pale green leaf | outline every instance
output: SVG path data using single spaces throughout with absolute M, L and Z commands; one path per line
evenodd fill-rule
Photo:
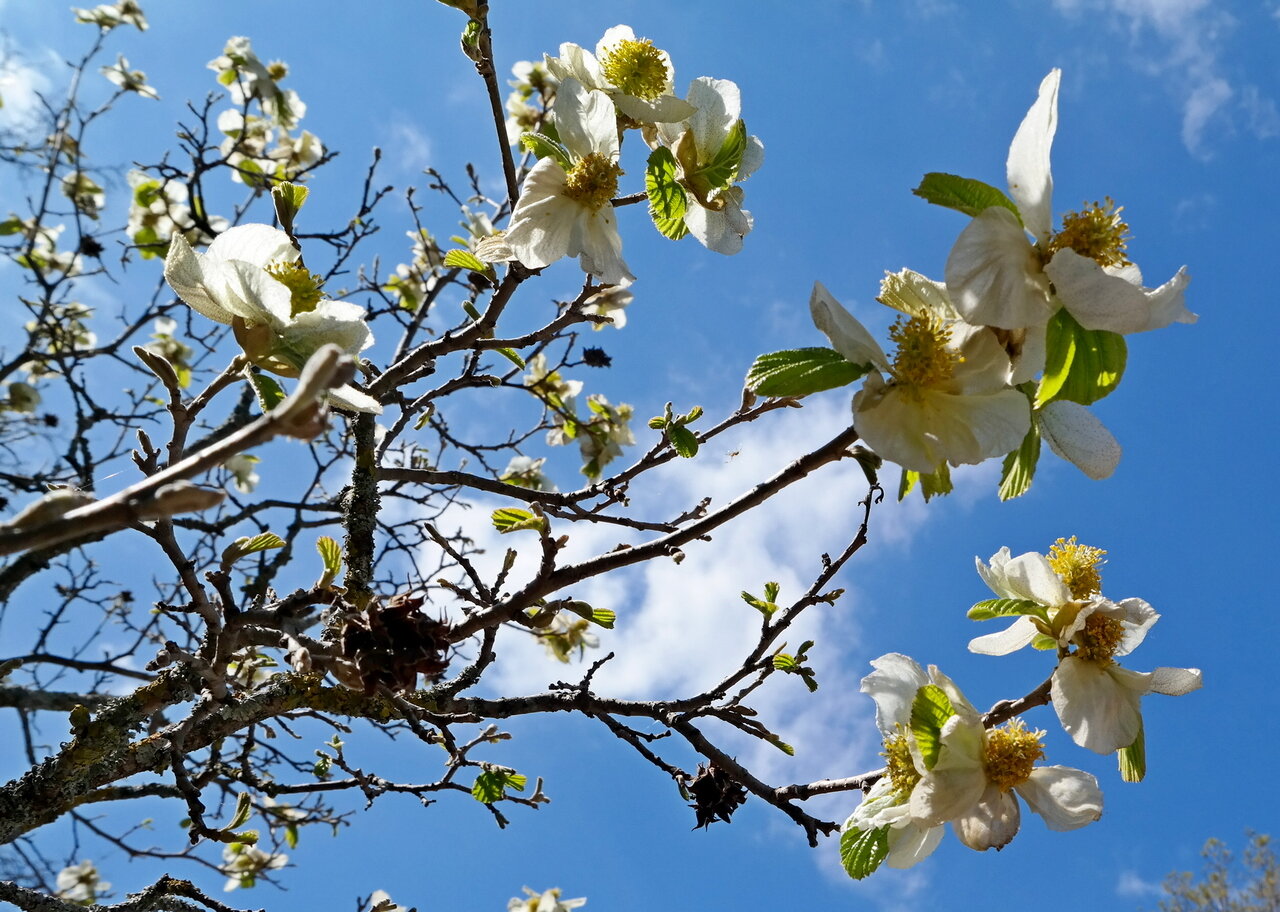
M 1012 616 L 1034 616 L 1048 622 L 1047 609 L 1043 605 L 1029 600 L 1009 598 L 1001 598 L 981 601 L 973 605 L 966 614 L 969 619 L 979 621 Z
M 503 534 L 523 530 L 546 530 L 548 521 L 543 517 L 521 508 L 499 508 L 492 513 L 491 520 L 496 530 Z
M 1033 421 L 1027 434 L 1018 449 L 1008 453 L 1003 462 L 999 498 L 1003 501 L 1018 497 L 1027 492 L 1031 486 L 1041 449 L 1041 440 L 1037 423 Z
M 1021 224 L 1021 216 L 1015 204 L 999 189 L 980 181 L 945 173 L 934 172 L 924 175 L 919 186 L 911 192 L 931 203 L 955 210 L 974 217 L 991 206 L 1001 206 L 1012 212 Z
M 1146 769 L 1145 738 L 1144 728 L 1140 725 L 1138 735 L 1133 743 L 1117 752 L 1118 765 L 1122 780 L 1126 782 L 1139 782 L 1145 777 Z
M 843 866 L 852 879 L 861 880 L 875 871 L 887 856 L 889 850 L 888 841 L 889 825 L 874 829 L 864 830 L 848 829 L 841 834 L 840 853 Z
M 550 156 L 555 158 L 566 171 L 572 167 L 572 162 L 566 149 L 559 143 L 545 134 L 526 132 L 520 136 L 519 142 L 522 148 L 533 153 L 539 160 Z
M 929 683 L 918 690 L 912 703 L 910 715 L 910 727 L 921 753 L 926 769 L 932 769 L 937 762 L 941 747 L 940 737 L 942 726 L 955 712 L 949 699 L 941 688 Z
M 453 268 L 459 268 L 484 274 L 490 267 L 468 250 L 460 249 L 449 250 L 445 255 L 443 262 L 446 267 Z
M 854 365 L 833 349 L 815 347 L 782 351 L 759 355 L 747 373 L 745 384 L 747 388 L 758 395 L 770 397 L 797 397 L 847 385 L 859 379 L 869 371 L 871 365 Z
M 677 182 L 675 158 L 670 149 L 660 146 L 650 154 L 646 167 L 645 176 L 646 194 L 648 198 L 650 216 L 659 232 L 670 239 L 678 240 L 688 233 L 684 218 L 688 205 L 686 190 Z
M 1065 399 L 1087 406 L 1106 396 L 1117 387 L 1123 375 L 1127 359 L 1127 344 L 1123 336 L 1103 330 L 1086 330 L 1064 309 L 1060 309 L 1049 322 L 1046 337 L 1046 363 L 1035 401 L 1037 409 L 1054 400 Z

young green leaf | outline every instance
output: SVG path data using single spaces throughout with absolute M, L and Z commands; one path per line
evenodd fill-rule
M 527 151 L 531 152 L 539 159 L 554 157 L 567 171 L 572 165 L 568 152 L 561 144 L 545 134 L 526 132 L 519 137 L 520 145 Z
M 689 458 L 696 456 L 699 448 L 699 442 L 695 433 L 680 425 L 673 425 L 666 428 L 666 435 L 673 448 L 680 457 Z
M 522 369 L 526 367 L 526 363 L 514 348 L 504 348 L 495 349 L 496 352 L 506 358 L 518 367 Z
M 745 382 L 746 388 L 758 395 L 770 397 L 797 397 L 847 385 L 859 379 L 869 371 L 871 365 L 854 365 L 832 349 L 815 347 L 782 351 L 759 355 L 748 371 Z
M 955 713 L 950 700 L 942 689 L 935 685 L 930 684 L 919 688 L 912 703 L 910 715 L 910 727 L 923 758 L 926 769 L 932 769 L 937 762 L 941 747 L 940 735 L 943 724 Z
M 1117 757 L 1122 780 L 1126 782 L 1139 782 L 1145 777 L 1146 767 L 1145 744 L 1145 732 L 1140 723 L 1138 735 L 1133 743 L 1117 752 Z
M 657 230 L 669 239 L 678 240 L 688 233 L 684 218 L 688 205 L 686 190 L 676 180 L 676 162 L 671 150 L 662 145 L 650 154 L 645 171 L 645 184 L 650 216 Z
M 841 834 L 840 847 L 841 861 L 846 871 L 852 879 L 861 880 L 874 872 L 887 856 L 889 848 L 888 843 L 889 824 L 875 829 L 864 830 L 848 829 Z
M 231 821 L 222 829 L 227 832 L 232 831 L 246 823 L 250 817 L 253 809 L 251 801 L 251 795 L 247 792 L 238 793 L 236 806 Z
M 898 500 L 902 501 L 918 484 L 926 504 L 932 497 L 949 494 L 953 489 L 948 466 L 944 461 L 934 473 L 923 473 L 907 470 L 903 471 L 899 489 Z
M 260 408 L 263 413 L 269 412 L 282 402 L 285 398 L 285 393 L 278 383 L 272 378 L 250 368 L 246 368 L 245 375 L 254 390 Z
M 1117 387 L 1123 375 L 1127 359 L 1127 345 L 1122 335 L 1101 330 L 1086 330 L 1064 309 L 1060 309 L 1051 319 L 1048 325 L 1046 341 L 1046 363 L 1035 400 L 1036 409 L 1056 399 L 1064 399 L 1088 406 L 1106 396 Z
M 480 773 L 472 787 L 471 793 L 476 800 L 489 805 L 505 797 L 507 787 L 518 791 L 523 791 L 527 782 L 527 777 L 510 770 L 498 768 L 491 768 Z
M 534 530 L 543 531 L 548 527 L 546 518 L 520 508 L 501 508 L 494 511 L 491 517 L 492 523 L 499 533 L 506 533 L 523 530 Z
M 999 495 L 1000 500 L 1004 501 L 1018 497 L 1027 492 L 1031 486 L 1041 449 L 1041 441 L 1038 425 L 1033 421 L 1029 430 L 1018 449 L 1010 452 L 1003 461 Z
M 978 621 L 1011 616 L 1034 616 L 1048 622 L 1047 608 L 1036 602 L 1028 600 L 1008 598 L 1001 598 L 982 601 L 975 604 L 969 609 L 967 615 L 969 619 Z
M 955 210 L 971 216 L 976 216 L 991 206 L 1001 206 L 1011 211 L 1021 224 L 1022 220 L 1016 205 L 999 189 L 980 181 L 945 173 L 934 172 L 924 175 L 919 186 L 911 192 L 931 203 Z
M 317 587 L 322 589 L 331 587 L 342 567 L 342 551 L 336 540 L 328 536 L 321 536 L 316 543 L 316 547 L 322 559 L 324 569 L 321 578 L 317 583 Z
M 778 606 L 774 601 L 757 598 L 749 592 L 743 591 L 740 596 L 745 602 L 758 610 L 767 617 L 771 615 L 778 610 Z
M 222 555 L 221 563 L 223 568 L 228 568 L 237 561 L 248 555 L 266 550 L 285 547 L 285 541 L 270 531 L 252 537 L 242 537 L 237 539 L 225 549 Z
M 729 131 L 720 148 L 710 162 L 698 169 L 697 176 L 700 181 L 713 190 L 727 187 L 734 183 L 747 145 L 747 133 L 744 120 L 739 119 Z
M 469 251 L 461 249 L 449 250 L 445 255 L 443 262 L 446 267 L 464 269 L 486 275 L 491 268 Z

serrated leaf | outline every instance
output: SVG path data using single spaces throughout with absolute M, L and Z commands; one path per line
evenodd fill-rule
M 272 532 L 267 532 L 251 537 L 242 537 L 237 539 L 223 551 L 221 562 L 224 568 L 230 566 L 245 556 L 266 550 L 285 547 L 285 541 Z
M 941 747 L 940 737 L 942 726 L 955 712 L 949 699 L 941 688 L 932 684 L 919 688 L 912 703 L 910 715 L 910 725 L 912 733 L 921 752 L 926 769 L 930 771 L 937 762 Z
M 1034 616 L 1048 623 L 1047 609 L 1043 605 L 1029 600 L 1009 598 L 1001 598 L 981 601 L 973 605 L 966 614 L 969 619 L 979 621 L 1012 616 Z
M 492 513 L 491 520 L 496 530 L 503 534 L 515 531 L 532 529 L 541 531 L 547 529 L 547 520 L 527 510 L 516 508 L 499 508 Z
M 772 657 L 772 664 L 775 669 L 781 671 L 791 671 L 796 668 L 798 664 L 793 656 L 781 653 Z
M 473 785 L 471 792 L 475 799 L 483 803 L 493 803 L 503 798 L 508 787 L 518 791 L 523 791 L 527 782 L 527 777 L 509 770 L 495 770 L 482 771 Z
M 742 119 L 738 119 L 727 135 L 720 148 L 709 162 L 698 169 L 697 176 L 711 190 L 721 189 L 729 186 L 736 180 L 738 172 L 747 144 L 747 135 L 745 123 Z
M 887 856 L 889 850 L 888 841 L 889 825 L 874 829 L 864 830 L 848 829 L 841 834 L 840 851 L 842 865 L 852 879 L 861 880 L 875 871 Z
M 606 629 L 613 629 L 616 622 L 616 612 L 606 609 L 592 609 L 590 620 L 594 623 Z
M 778 605 L 770 600 L 759 599 L 750 593 L 743 591 L 740 596 L 745 602 L 763 613 L 766 617 L 771 615 L 778 610 Z
M 246 377 L 253 388 L 261 410 L 264 414 L 272 410 L 285 399 L 285 393 L 279 384 L 272 378 L 264 374 L 247 369 Z
M 332 585 L 342 567 L 342 550 L 336 540 L 328 536 L 321 536 L 316 543 L 317 550 L 322 559 L 323 569 L 322 576 L 317 584 L 317 588 L 327 588 Z
M 773 581 L 764 583 L 765 599 L 770 602 L 776 602 L 780 591 L 780 583 Z
M 675 159 L 670 149 L 660 146 L 650 154 L 645 171 L 645 186 L 649 204 L 649 214 L 657 230 L 669 239 L 678 240 L 688 233 L 684 218 L 688 205 L 687 192 L 677 181 Z
M 668 439 L 676 453 L 683 458 L 691 458 L 697 455 L 699 447 L 699 442 L 695 433 L 682 426 L 674 425 L 665 429 Z
M 833 349 L 815 347 L 780 351 L 758 356 L 748 372 L 745 381 L 746 388 L 758 395 L 770 397 L 797 397 L 847 385 L 859 379 L 869 371 L 871 365 L 854 365 Z
M 1027 434 L 1018 448 L 1008 454 L 1003 461 L 999 497 L 1002 502 L 1024 495 L 1031 487 L 1041 450 L 1041 441 L 1038 425 L 1033 421 Z
M 549 136 L 541 133 L 526 132 L 521 135 L 519 141 L 522 148 L 533 153 L 539 160 L 550 156 L 556 159 L 567 172 L 573 165 L 566 149 L 558 142 Z
M 940 172 L 925 174 L 919 186 L 911 192 L 931 203 L 955 210 L 974 217 L 991 206 L 1001 206 L 1012 212 L 1021 224 L 1022 219 L 1017 207 L 1004 193 L 997 188 L 980 181 Z
M 446 267 L 466 269 L 473 272 L 486 273 L 490 267 L 468 250 L 456 249 L 448 251 L 445 255 L 443 262 Z
M 932 497 L 949 494 L 953 489 L 948 466 L 944 461 L 934 473 L 923 473 L 907 470 L 903 470 L 899 488 L 898 500 L 902 501 L 918 485 L 921 491 L 922 496 L 926 503 L 930 501 Z
M 1122 378 L 1127 360 L 1127 344 L 1123 336 L 1103 330 L 1086 330 L 1064 309 L 1060 309 L 1049 321 L 1046 336 L 1046 362 L 1034 404 L 1037 409 L 1056 399 L 1066 399 L 1086 406 L 1098 401 L 1116 388 Z
M 1144 728 L 1140 722 L 1138 735 L 1133 743 L 1117 752 L 1117 756 L 1120 774 L 1123 781 L 1128 782 L 1140 782 L 1145 776 L 1146 769 L 1145 738 Z

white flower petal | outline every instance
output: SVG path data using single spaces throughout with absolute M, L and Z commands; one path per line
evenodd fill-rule
M 535 269 L 544 267 L 566 255 L 576 213 L 581 207 L 563 195 L 567 177 L 563 168 L 549 156 L 537 162 L 526 177 L 521 189 L 521 194 L 505 237 L 512 252 L 524 266 Z
M 1066 831 L 1077 829 L 1101 818 L 1103 807 L 1103 797 L 1095 777 L 1083 771 L 1059 766 L 1036 767 L 1027 780 L 1015 787 L 1018 793 L 1033 811 L 1041 816 L 1051 831 Z
M 1203 676 L 1200 669 L 1190 668 L 1158 667 L 1151 672 L 1151 692 L 1165 695 L 1180 696 L 1202 688 L 1203 683 Z
M 625 94 L 617 93 L 612 97 L 616 108 L 631 119 L 643 123 L 682 123 L 697 113 L 697 108 L 674 95 L 668 94 L 660 95 L 650 101 Z
M 1053 705 L 1064 728 L 1078 745 L 1101 754 L 1112 753 L 1133 743 L 1141 727 L 1140 698 L 1151 689 L 1150 675 L 1130 671 L 1113 664 L 1108 666 L 1070 656 L 1062 660 L 1052 677 L 1051 694 Z
M 721 196 L 725 203 L 724 208 L 718 211 L 704 208 L 693 197 L 683 219 L 689 231 L 708 250 L 731 256 L 741 251 L 745 235 L 751 231 L 753 224 L 751 214 L 741 208 L 742 190 L 737 187 L 731 187 Z
M 890 830 L 888 836 L 889 850 L 885 862 L 890 868 L 901 869 L 910 868 L 931 855 L 940 843 L 945 829 L 941 826 L 929 827 L 912 825 Z
M 733 81 L 700 77 L 692 81 L 686 98 L 697 110 L 696 114 L 688 119 L 688 125 L 693 134 L 695 147 L 700 161 L 708 162 L 716 155 L 733 125 L 741 116 L 741 99 L 739 87 Z
M 1028 230 L 1040 241 L 1046 241 L 1050 235 L 1052 220 L 1052 199 L 1053 183 L 1050 165 L 1050 154 L 1057 124 L 1057 102 L 1061 71 L 1055 68 L 1042 80 L 1037 99 L 1024 118 L 1010 146 L 1006 167 L 1009 189 Z
M 876 705 L 876 723 L 883 737 L 887 737 L 895 732 L 895 725 L 908 721 L 911 706 L 920 687 L 930 682 L 921 666 L 908 656 L 896 653 L 889 653 L 871 661 L 874 670 L 860 681 L 860 691 L 871 696 Z
M 1053 311 L 1049 299 L 1047 282 L 1033 248 L 1013 213 L 1004 207 L 994 206 L 983 211 L 962 231 L 950 253 L 945 268 L 946 285 L 953 303 L 966 322 L 1012 330 L 1045 324 Z
M 275 262 L 294 262 L 300 255 L 284 231 L 264 224 L 247 224 L 231 228 L 219 235 L 209 246 L 206 255 L 217 260 L 238 260 L 263 268 Z
M 1029 618 L 1024 616 L 1016 619 L 1013 624 L 1001 631 L 974 638 L 968 644 L 969 651 L 978 654 L 998 656 L 1009 654 L 1031 644 L 1038 632 L 1034 622 Z
M 1028 552 L 1012 558 L 1008 548 L 1002 548 L 991 560 L 991 565 L 985 571 L 979 562 L 978 572 L 995 594 L 1005 598 L 1027 599 L 1054 608 L 1071 601 L 1071 591 L 1055 572 L 1045 556 L 1036 552 Z
M 1128 655 L 1142 643 L 1150 629 L 1161 617 L 1148 602 L 1139 598 L 1128 598 L 1115 603 L 1120 612 L 1118 618 L 1124 626 L 1124 635 L 1114 655 L 1121 656 Z
M 335 406 L 349 411 L 376 414 L 382 414 L 382 406 L 376 399 L 348 384 L 331 390 L 327 395 L 329 402 Z
M 982 797 L 988 782 L 981 762 L 984 736 L 981 724 L 955 715 L 944 724 L 940 738 L 942 747 L 935 766 L 923 775 L 912 791 L 909 801 L 911 816 L 925 825 L 936 826 L 956 818 L 972 809 Z
M 175 233 L 172 237 L 164 268 L 164 277 L 174 292 L 194 310 L 213 321 L 229 325 L 236 315 L 223 304 L 226 295 L 220 291 L 225 285 L 220 264 L 212 262 L 194 251 L 180 233 Z
M 1151 322 L 1154 328 L 1167 326 L 1174 322 L 1191 324 L 1198 321 L 1198 315 L 1189 311 L 1184 304 L 1184 292 L 1191 279 L 1185 267 L 1181 267 L 1175 276 L 1157 288 L 1148 292 L 1148 303 L 1151 309 Z
M 599 278 L 603 283 L 613 285 L 630 283 L 635 279 L 621 255 L 622 241 L 617 227 L 615 209 L 607 204 L 595 212 L 582 209 L 573 224 L 568 249 L 569 255 L 578 254 L 581 268 L 586 272 Z
M 988 785 L 977 803 L 965 813 L 952 820 L 952 827 L 960 841 L 971 849 L 982 851 L 992 848 L 1000 849 L 1009 843 L 1017 833 L 1020 823 L 1020 810 L 1014 794 L 1002 792 L 996 785 Z
M 556 126 L 561 140 L 574 158 L 581 160 L 592 152 L 616 160 L 619 152 L 615 108 L 611 99 L 603 92 L 591 90 L 575 79 L 568 79 L 559 86 L 553 107 Z
M 1101 421 L 1082 405 L 1065 400 L 1058 400 L 1049 403 L 1035 413 L 1042 437 L 1055 454 L 1075 465 L 1090 479 L 1100 480 L 1111 477 L 1121 457 L 1121 447 Z
M 815 282 L 810 301 L 810 311 L 815 326 L 828 337 L 834 349 L 852 363 L 862 365 L 870 364 L 887 371 L 889 362 L 882 349 L 864 326 L 845 309 L 820 282 Z
M 1108 274 L 1098 263 L 1068 248 L 1056 252 L 1045 268 L 1061 303 L 1085 329 L 1100 330 L 1128 334 L 1159 328 L 1154 320 L 1149 293 L 1117 276 Z

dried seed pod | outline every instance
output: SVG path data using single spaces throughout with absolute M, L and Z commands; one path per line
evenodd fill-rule
M 746 801 L 747 790 L 722 770 L 713 765 L 707 766 L 700 765 L 698 772 L 689 785 L 688 790 L 695 800 L 690 806 L 695 812 L 697 822 L 694 829 L 706 827 L 717 819 L 728 822 L 736 809 Z
M 450 656 L 450 626 L 447 621 L 431 618 L 419 612 L 425 599 L 412 593 L 400 593 L 383 603 L 375 598 L 366 610 L 345 619 L 340 639 L 341 653 L 347 664 L 346 673 L 337 675 L 344 684 L 371 694 L 384 686 L 396 693 L 416 690 L 419 674 L 429 681 L 439 680 L 447 668 Z

